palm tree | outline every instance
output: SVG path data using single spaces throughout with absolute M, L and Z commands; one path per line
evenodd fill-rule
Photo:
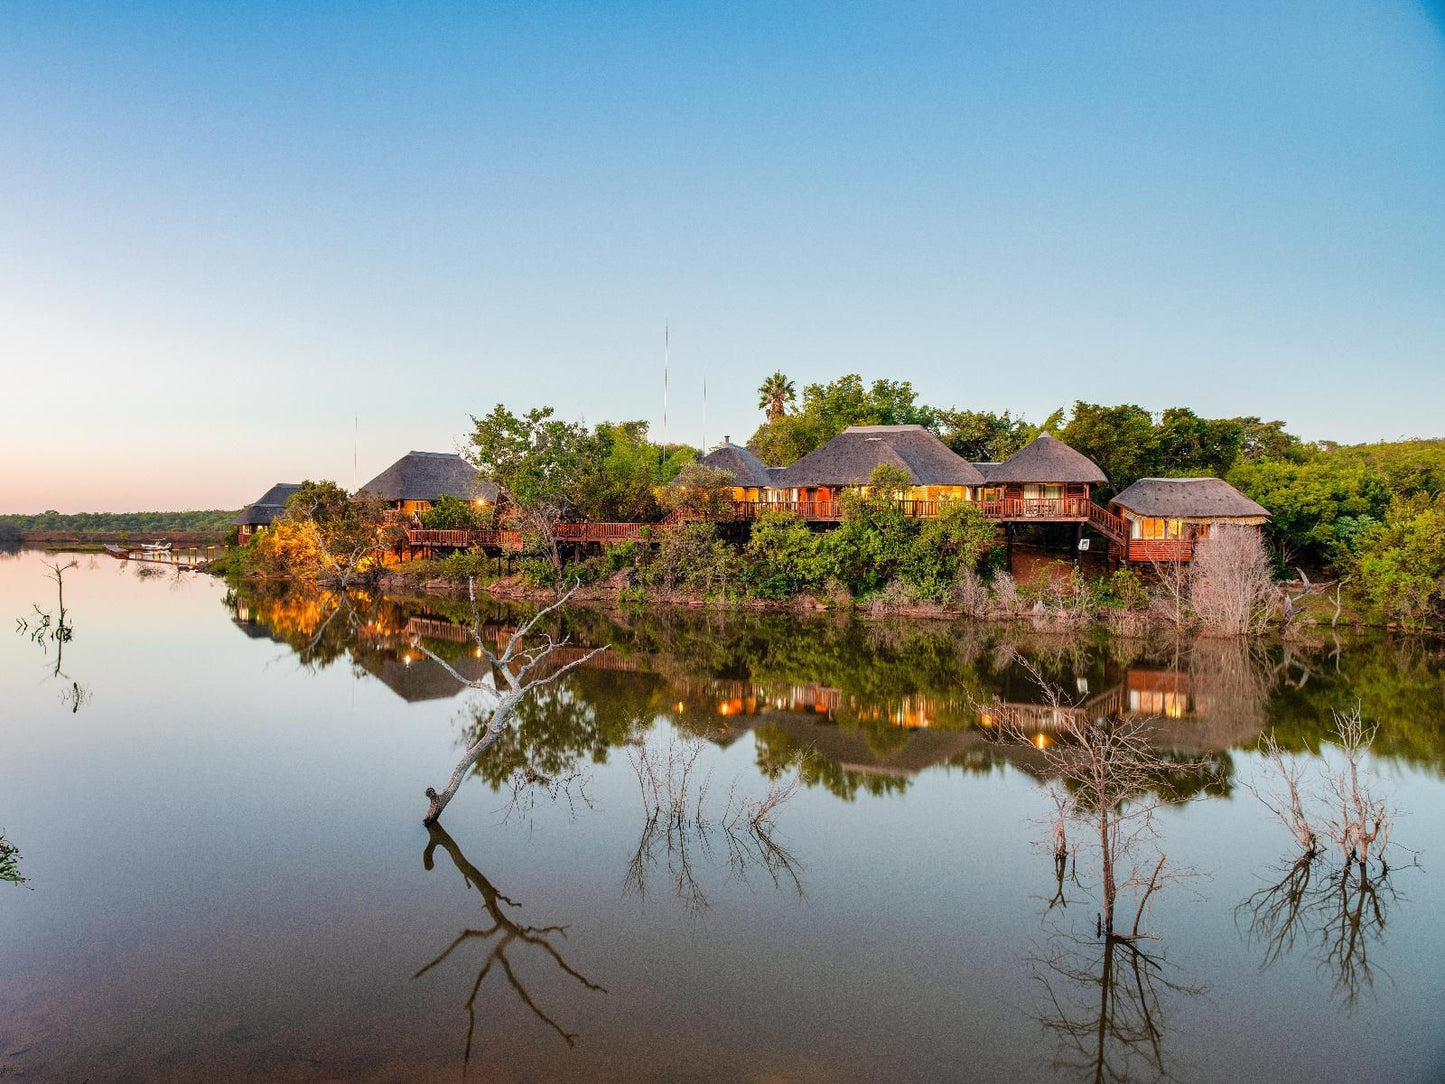
M 758 404 L 760 408 L 765 410 L 769 422 L 775 421 L 785 413 L 787 404 L 793 402 L 796 397 L 794 384 L 781 371 L 777 371 L 765 379 L 759 389 L 760 398 Z

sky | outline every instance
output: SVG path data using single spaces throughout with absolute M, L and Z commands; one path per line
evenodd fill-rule
M 912 381 L 925 403 L 1043 416 L 1075 399 L 1283 419 L 1304 438 L 1358 441 L 1445 435 L 1445 9 L 1440 2 L 1292 3 L 604 3 L 0 3 L 0 455 L 0 512 L 242 507 L 274 482 L 323 477 L 363 483 L 407 450 L 457 450 L 478 414 L 544 405 L 584 422 L 645 418 L 661 436 L 664 327 L 671 334 L 668 438 L 743 441 L 761 421 L 756 388 L 776 368 L 802 386 L 846 373 Z

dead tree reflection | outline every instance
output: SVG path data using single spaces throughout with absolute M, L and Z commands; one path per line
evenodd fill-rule
M 737 779 L 732 783 L 720 809 L 711 797 L 711 778 L 696 767 L 707 745 L 699 739 L 679 737 L 675 732 L 665 739 L 649 738 L 630 751 L 629 758 L 638 781 L 643 817 L 642 830 L 624 881 L 625 889 L 645 898 L 649 876 L 662 865 L 677 897 L 693 915 L 708 909 L 710 899 L 699 875 L 700 865 L 724 864 L 734 878 L 748 884 L 753 873 L 763 871 L 777 890 L 787 887 L 802 897 L 801 864 L 775 837 L 777 815 L 802 785 L 797 772 L 771 780 L 762 797 L 741 795 Z
M 1043 1010 L 1037 1015 L 1041 1025 L 1057 1039 L 1060 1051 L 1050 1064 L 1055 1069 L 1073 1073 L 1096 1084 L 1118 1084 L 1138 1080 L 1166 1080 L 1174 1078 L 1165 1050 L 1166 1020 L 1170 998 L 1199 996 L 1204 988 L 1185 984 L 1168 977 L 1171 966 L 1163 955 L 1146 952 L 1139 943 L 1109 937 L 1100 942 L 1083 942 L 1061 935 L 1044 953 L 1029 959 L 1033 978 L 1041 985 Z
M 1390 907 L 1400 899 L 1387 870 L 1373 877 L 1370 868 L 1351 863 L 1332 869 L 1320 855 L 1301 855 L 1275 883 L 1259 890 L 1238 905 L 1236 921 L 1248 921 L 1247 939 L 1262 950 L 1262 971 L 1299 950 L 1315 962 L 1320 973 L 1330 975 L 1333 993 L 1351 1013 L 1362 994 L 1373 991 L 1376 972 L 1384 973 L 1371 959 L 1371 950 L 1383 942 Z
M 478 942 L 488 948 L 465 1006 L 468 1016 L 463 1065 L 464 1078 L 470 1062 L 476 1026 L 477 1002 L 485 981 L 494 968 L 499 969 L 522 1003 L 542 1022 L 552 1029 L 571 1047 L 579 1036 L 567 1030 L 552 1016 L 538 1005 L 517 973 L 510 953 L 520 948 L 530 948 L 553 962 L 558 969 L 588 990 L 605 993 L 605 988 L 589 979 L 566 962 L 555 942 L 554 938 L 565 938 L 567 927 L 559 925 L 538 926 L 522 925 L 509 915 L 506 908 L 516 908 L 521 905 L 499 891 L 462 852 L 458 845 L 438 822 L 428 824 L 428 840 L 422 859 L 428 872 L 434 868 L 435 852 L 439 846 L 448 856 L 468 886 L 475 889 L 481 897 L 488 921 L 485 927 L 463 929 L 442 953 L 415 973 L 413 979 L 419 978 L 440 965 L 463 946 Z

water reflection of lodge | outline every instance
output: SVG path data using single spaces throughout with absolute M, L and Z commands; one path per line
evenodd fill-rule
M 1042 701 L 1032 680 L 1005 673 L 991 702 L 980 708 L 977 694 L 910 693 L 882 698 L 855 694 L 821 682 L 760 681 L 725 677 L 675 678 L 676 660 L 611 650 L 590 658 L 584 668 L 637 674 L 664 683 L 665 716 L 725 746 L 760 728 L 785 735 L 790 744 L 810 748 L 854 772 L 910 775 L 988 744 L 990 731 L 1005 726 L 1030 734 L 1041 747 L 1068 722 L 1117 716 L 1154 717 L 1159 745 L 1181 750 L 1221 751 L 1258 733 L 1251 719 L 1208 721 L 1211 697 L 1199 695 L 1190 672 L 1169 666 L 1132 665 L 1103 677 L 1107 687 L 1090 695 L 1088 677 L 1077 678 L 1077 699 L 1060 705 Z M 359 625 L 356 662 L 408 702 L 454 697 L 462 691 L 455 679 L 420 650 L 424 640 L 470 681 L 485 678 L 489 665 L 476 645 L 471 627 L 432 613 L 409 614 L 384 606 Z M 236 622 L 250 633 L 260 617 L 276 631 L 303 632 L 325 619 L 325 604 L 288 602 L 255 614 L 245 602 L 236 602 Z M 494 621 L 481 626 L 483 644 L 499 653 L 515 631 L 515 624 Z M 576 660 L 590 648 L 570 643 L 556 649 L 553 657 L 558 664 Z

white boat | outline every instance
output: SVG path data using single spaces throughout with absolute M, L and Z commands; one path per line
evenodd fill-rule
M 147 552 L 157 553 L 170 551 L 172 547 L 172 543 L 168 541 L 159 541 L 149 543 L 142 543 L 142 549 Z

